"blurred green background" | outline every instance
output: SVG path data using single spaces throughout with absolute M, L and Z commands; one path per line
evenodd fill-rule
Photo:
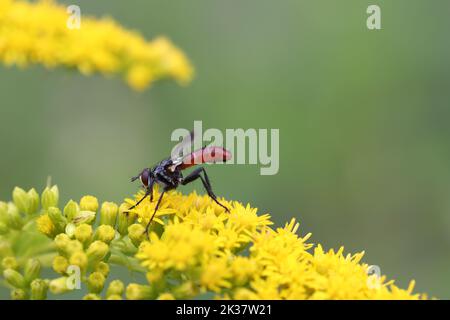
M 150 39 L 158 35 L 166 35 L 189 56 L 196 69 L 196 77 L 188 87 L 180 87 L 172 82 L 159 83 L 143 93 L 132 92 L 119 78 L 107 80 L 99 76 L 88 78 L 66 70 L 48 71 L 40 67 L 22 70 L 0 66 L 0 178 L 0 199 L 8 199 L 14 186 L 43 188 L 48 174 L 58 184 L 63 201 L 90 193 L 104 200 L 120 201 L 137 190 L 137 185 L 129 182 L 131 175 L 169 155 L 171 149 L 170 134 L 176 128 L 192 128 L 194 120 L 202 120 L 204 128 L 280 128 L 280 170 L 276 176 L 260 176 L 258 165 L 209 166 L 208 170 L 217 195 L 258 206 L 260 214 L 270 212 L 279 226 L 293 216 L 301 222 L 301 234 L 313 233 L 312 241 L 333 249 L 343 245 L 350 252 L 366 251 L 365 262 L 381 266 L 381 272 L 405 288 L 411 278 L 417 281 L 417 290 L 441 298 L 450 298 L 450 89 L 450 18 L 450 2 L 446 0 L 348 1 L 271 1 L 265 0 L 233 1 L 126 1 L 70 1 L 81 6 L 82 14 L 109 15 L 125 26 L 138 30 Z M 379 4 L 382 12 L 382 31 L 369 31 L 366 27 L 366 10 L 369 4 Z

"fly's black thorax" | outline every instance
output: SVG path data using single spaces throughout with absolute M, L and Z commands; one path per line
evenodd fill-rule
M 176 188 L 180 183 L 182 179 L 182 175 L 181 170 L 179 170 L 178 166 L 174 165 L 172 159 L 166 159 L 162 161 L 152 169 L 155 181 L 163 187 L 170 188 Z

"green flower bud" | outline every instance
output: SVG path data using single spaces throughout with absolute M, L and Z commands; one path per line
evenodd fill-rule
M 25 279 L 24 278 L 20 273 L 15 270 L 11 269 L 6 269 L 5 271 L 4 269 L 3 275 L 7 283 L 16 288 L 24 288 L 26 285 Z
M 106 296 L 108 298 L 111 296 L 115 295 L 120 296 L 122 295 L 125 289 L 125 287 L 122 281 L 118 280 L 112 280 L 107 289 Z
M 42 194 L 41 199 L 42 207 L 43 209 L 47 209 L 51 207 L 56 207 L 58 206 L 59 196 L 59 192 L 58 187 L 55 185 L 50 188 L 46 187 Z
M 105 282 L 105 277 L 102 273 L 98 272 L 94 272 L 89 275 L 87 282 L 89 293 L 100 293 L 103 289 Z
M 39 207 L 40 202 L 39 195 L 35 189 L 33 188 L 29 190 L 27 194 L 28 194 L 29 204 L 29 208 L 27 213 L 30 214 L 36 213 Z
M 119 295 L 114 295 L 116 294 L 112 295 L 111 295 L 107 297 L 107 300 L 122 300 L 122 297 Z
M 26 264 L 24 270 L 24 276 L 27 283 L 29 283 L 40 276 L 41 268 L 41 264 L 39 260 L 32 258 L 26 262 Z
M 90 262 L 98 262 L 104 259 L 108 253 L 109 251 L 109 246 L 105 243 L 101 241 L 94 241 L 89 247 L 87 250 L 87 255 L 89 259 Z
M 62 215 L 62 213 L 59 208 L 55 207 L 50 207 L 47 209 L 47 213 L 52 222 L 56 229 L 56 232 L 59 233 L 64 232 L 67 222 L 66 218 Z
M 83 298 L 83 300 L 101 300 L 100 296 L 96 294 L 91 293 L 86 295 Z
M 147 285 L 141 285 L 133 283 L 127 286 L 126 292 L 126 296 L 128 300 L 144 300 L 155 299 L 157 295 L 155 293 L 152 287 L 151 287 Z
M 10 245 L 9 241 L 0 239 L 0 256 L 4 256 L 2 257 L 13 255 L 13 250 L 12 252 L 11 243 Z
M 61 294 L 72 290 L 67 286 L 68 278 L 66 277 L 59 277 L 61 278 L 57 278 L 50 281 L 49 286 L 49 290 L 54 294 Z
M 53 270 L 58 273 L 61 274 L 65 274 L 69 265 L 69 263 L 67 259 L 65 257 L 61 256 L 57 256 L 53 259 L 52 266 Z
M 92 226 L 88 224 L 81 224 L 77 226 L 74 233 L 76 239 L 80 241 L 81 243 L 86 244 L 87 244 L 92 240 L 93 232 Z
M 7 214 L 7 223 L 9 227 L 18 230 L 22 228 L 23 222 L 22 218 L 17 207 L 12 203 L 8 203 Z
M 72 221 L 78 213 L 80 210 L 78 203 L 72 200 L 70 200 L 66 205 L 64 208 L 63 213 L 64 211 L 64 216 L 66 217 L 68 221 Z
M 81 210 L 88 211 L 96 212 L 98 208 L 98 199 L 93 196 L 88 195 L 83 197 L 80 200 L 80 206 Z
M 11 299 L 14 300 L 26 300 L 28 298 L 27 295 L 26 291 L 22 289 L 14 289 L 12 290 L 11 291 Z
M 74 265 L 79 266 L 82 271 L 86 270 L 88 263 L 88 257 L 84 251 L 77 251 L 72 254 L 69 260 L 70 264 L 70 265 Z
M 31 290 L 31 300 L 44 300 L 47 298 L 48 286 L 48 281 L 40 279 L 36 279 L 31 282 L 30 286 Z
M 103 202 L 100 213 L 100 224 L 103 225 L 109 225 L 113 227 L 115 227 L 118 210 L 118 205 L 112 202 Z
M 2 268 L 5 269 L 12 269 L 17 270 L 19 266 L 17 261 L 15 257 L 11 256 L 9 256 L 2 259 Z
M 95 266 L 94 271 L 102 273 L 106 278 L 109 275 L 110 269 L 109 265 L 106 263 L 102 261 L 98 263 Z
M 23 188 L 15 187 L 12 194 L 13 201 L 16 206 L 20 212 L 27 213 L 29 212 L 30 203 L 29 198 L 27 192 L 22 189 Z
M 121 235 L 126 235 L 128 231 L 128 227 L 135 222 L 136 218 L 136 214 L 132 212 L 128 212 L 129 205 L 128 205 L 124 203 L 119 207 L 118 220 L 118 230 Z
M 95 235 L 95 239 L 102 241 L 108 244 L 112 241 L 115 237 L 116 232 L 115 232 L 114 228 L 109 225 L 100 225 L 97 229 Z
M 72 221 L 75 225 L 78 225 L 84 223 L 90 224 L 94 222 L 95 221 L 96 213 L 92 211 L 79 211 L 75 216 Z
M 141 244 L 140 243 L 146 239 L 145 227 L 140 224 L 133 224 L 128 227 L 128 235 L 133 244 L 137 247 Z

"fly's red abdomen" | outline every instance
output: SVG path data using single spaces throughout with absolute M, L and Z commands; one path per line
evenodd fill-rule
M 185 157 L 181 165 L 181 169 L 188 168 L 195 165 L 205 163 L 224 162 L 231 159 L 231 153 L 227 150 L 221 147 L 212 146 L 210 147 L 206 147 L 195 151 Z

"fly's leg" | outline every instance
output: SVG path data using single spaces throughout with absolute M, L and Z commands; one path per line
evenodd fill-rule
M 226 212 L 229 212 L 229 209 L 218 201 L 216 196 L 212 190 L 211 184 L 205 169 L 202 167 L 195 170 L 188 175 L 183 179 L 181 183 L 182 185 L 186 185 L 200 178 L 204 187 L 208 194 L 215 202 L 226 210 Z M 203 177 L 201 174 L 203 171 Z
M 160 195 L 154 210 L 153 214 L 150 219 L 145 229 L 145 233 L 148 237 L 148 231 L 151 223 L 158 209 L 164 194 L 167 190 L 168 189 L 164 189 Z
M 152 199 L 153 197 L 153 193 L 151 189 L 150 188 L 146 190 L 146 192 L 142 198 L 136 203 L 132 206 L 126 211 L 124 212 L 129 212 L 131 210 L 137 207 L 144 199 L 150 195 Z

